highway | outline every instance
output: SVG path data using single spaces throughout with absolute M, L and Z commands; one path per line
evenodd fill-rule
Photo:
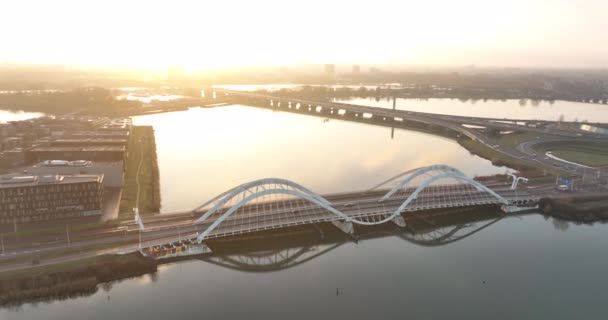
M 572 123 L 524 119 L 509 119 L 470 117 L 427 113 L 366 106 L 344 103 L 295 99 L 285 97 L 222 89 L 214 89 L 219 96 L 240 97 L 243 104 L 275 110 L 308 114 L 323 117 L 341 118 L 348 121 L 367 122 L 388 126 L 392 128 L 400 126 L 401 119 L 420 123 L 428 126 L 445 128 L 483 144 L 487 147 L 506 156 L 528 163 L 533 166 L 548 168 L 562 172 L 566 175 L 571 175 L 584 180 L 590 184 L 598 183 L 597 179 L 608 175 L 608 169 L 598 170 L 585 168 L 537 154 L 532 148 L 539 143 L 551 141 L 595 141 L 608 138 L 606 136 L 581 130 L 578 123 Z M 504 131 L 522 131 L 538 133 L 538 140 L 523 143 L 515 148 L 502 145 L 483 131 L 489 128 Z M 547 133 L 553 137 L 547 138 Z

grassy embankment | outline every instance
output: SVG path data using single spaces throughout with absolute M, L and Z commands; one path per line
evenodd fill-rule
M 30 92 L 9 94 L 0 95 L 0 108 L 11 110 L 18 110 L 34 112 L 41 112 L 54 115 L 76 112 L 89 115 L 114 116 L 126 116 L 136 111 L 141 107 L 141 103 L 137 101 L 121 100 L 117 100 L 113 95 L 111 90 L 97 87 L 84 87 L 68 91 L 50 92 L 42 92 L 34 93 Z
M 470 152 L 476 155 L 491 161 L 494 165 L 501 166 L 506 166 L 517 170 L 521 173 L 527 175 L 558 175 L 566 177 L 568 174 L 556 169 L 543 167 L 542 165 L 514 158 L 495 150 L 479 142 L 468 139 L 461 139 L 457 142 Z
M 537 145 L 536 149 L 538 152 L 543 154 L 549 151 L 554 155 L 565 160 L 593 167 L 601 167 L 608 166 L 608 142 L 604 141 L 582 141 L 578 142 L 548 142 Z
M 107 283 L 121 279 L 139 276 L 156 271 L 157 264 L 154 260 L 143 257 L 137 253 L 125 255 L 102 256 L 47 266 L 42 266 L 16 271 L 0 273 L 0 306 L 9 305 L 19 305 L 24 303 L 89 295 L 96 292 L 100 283 Z
M 598 221 L 604 221 L 608 220 L 608 200 L 605 195 L 598 195 L 584 196 L 578 195 L 576 196 L 559 198 L 555 199 L 542 199 L 540 205 L 541 209 L 545 214 L 564 220 L 588 223 L 592 223 Z
M 123 190 L 120 206 L 120 214 L 121 218 L 131 218 L 133 213 L 133 208 L 138 207 L 141 214 L 154 213 L 159 211 L 161 203 L 160 194 L 159 174 L 154 133 L 154 129 L 150 126 L 133 126 L 128 148 L 128 154 L 125 169 L 125 184 Z M 138 193 L 139 191 L 139 203 L 137 203 Z

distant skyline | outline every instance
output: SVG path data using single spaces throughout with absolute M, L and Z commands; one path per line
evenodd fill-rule
M 0 63 L 37 63 L 106 65 L 153 69 L 163 69 L 172 64 L 182 65 L 189 70 L 249 66 L 302 64 L 306 63 L 427 65 L 460 66 L 466 65 L 487 66 L 597 68 L 608 68 L 608 1 L 521 0 L 503 1 L 477 0 L 439 1 L 376 0 L 372 1 L 289 1 L 271 0 L 249 1 L 122 1 L 110 0 L 72 1 L 68 0 L 46 1 L 22 0 L 3 3 L 0 24 L 3 36 L 1 40 Z

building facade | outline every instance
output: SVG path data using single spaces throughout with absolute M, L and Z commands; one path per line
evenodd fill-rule
M 26 173 L 32 175 L 103 175 L 104 177 L 103 181 L 104 187 L 112 188 L 115 187 L 122 187 L 124 184 L 124 174 L 123 163 L 122 161 L 112 162 L 96 162 L 81 160 L 74 161 L 56 160 L 47 160 L 25 169 Z
M 126 157 L 126 146 L 111 145 L 113 146 L 63 146 L 33 147 L 27 152 L 28 163 L 37 163 L 46 160 L 62 159 L 71 161 L 84 159 L 99 162 L 106 162 L 125 161 Z
M 25 223 L 31 223 L 102 214 L 104 199 L 103 175 L 85 175 L 63 176 L 59 175 L 47 176 L 19 176 L 14 175 L 0 177 L 0 224 Z

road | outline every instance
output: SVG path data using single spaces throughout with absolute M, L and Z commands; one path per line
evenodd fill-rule
M 140 231 L 135 222 L 130 222 L 118 227 L 110 227 L 92 232 L 83 232 L 79 234 L 72 234 L 70 242 L 57 238 L 53 241 L 40 241 L 34 244 L 30 243 L 16 244 L 6 247 L 0 261 L 13 259 L 19 257 L 35 257 L 47 253 L 71 250 L 65 257 L 72 257 L 75 251 L 83 256 L 90 256 L 90 251 L 105 253 L 137 248 Z M 252 208 L 245 207 L 227 221 L 226 228 L 217 228 L 209 237 L 217 237 L 251 231 L 285 227 L 285 226 L 338 220 L 339 218 L 323 209 L 306 202 L 294 200 L 284 200 L 273 205 L 274 209 L 264 212 L 254 212 Z M 192 224 L 202 213 L 185 212 L 144 218 L 145 231 L 141 233 L 143 246 L 150 246 L 156 243 L 162 243 L 195 237 L 213 223 L 214 218 L 199 225 Z M 385 216 L 396 210 L 406 197 L 406 193 L 381 203 L 378 202 L 379 195 L 385 194 L 386 190 L 370 191 L 328 195 L 326 197 L 336 209 L 352 217 L 363 217 Z M 440 194 L 422 193 L 407 207 L 406 211 L 426 210 L 436 208 L 496 203 L 479 193 L 444 192 Z M 502 184 L 493 188 L 508 200 L 516 201 L 531 196 L 522 192 L 508 189 Z M 257 225 L 251 226 L 253 220 Z M 22 261 L 19 265 L 25 265 Z

